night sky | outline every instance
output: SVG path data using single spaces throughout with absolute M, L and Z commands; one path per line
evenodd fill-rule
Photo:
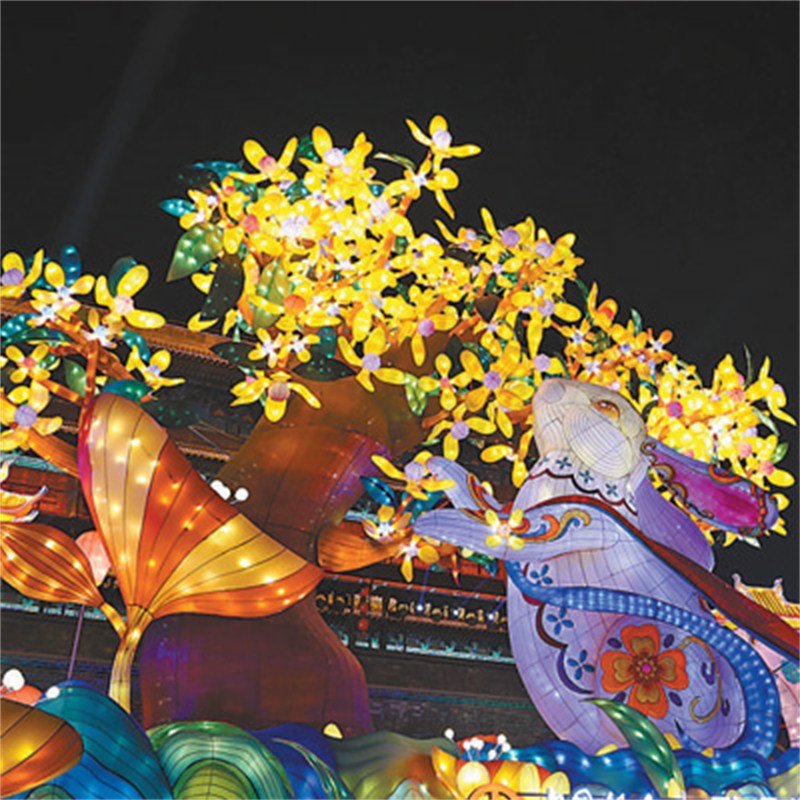
M 337 3 L 200 3 L 8 2 L 2 3 L 2 249 L 30 253 L 43 244 L 53 256 L 66 241 L 77 245 L 88 272 L 105 272 L 118 257 L 132 255 L 154 271 L 142 304 L 180 321 L 199 299 L 189 282 L 161 283 L 179 232 L 177 222 L 157 208 L 160 200 L 181 194 L 176 172 L 193 160 L 240 158 L 242 141 L 252 137 L 278 152 L 287 138 L 322 123 L 345 146 L 363 129 L 380 150 L 421 157 L 403 122 L 409 116 L 424 126 L 435 112 L 447 117 L 456 142 L 478 142 L 482 155 L 454 163 L 463 184 L 452 196 L 460 224 L 478 224 L 480 206 L 489 206 L 501 226 L 530 215 L 553 234 L 576 232 L 582 277 L 619 301 L 624 315 L 634 306 L 652 328 L 675 331 L 674 348 L 708 377 L 716 361 L 730 351 L 743 369 L 745 344 L 757 366 L 768 353 L 796 417 L 798 389 L 798 4 L 786 2 Z M 772 537 L 760 552 L 739 544 L 718 554 L 720 575 L 738 571 L 750 582 L 769 584 L 782 573 L 788 596 L 797 599 L 797 491 L 792 488 L 788 540 Z M 797 471 L 797 429 L 783 427 L 791 446 L 784 466 Z

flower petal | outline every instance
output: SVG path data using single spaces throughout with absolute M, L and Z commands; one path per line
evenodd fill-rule
M 57 289 L 65 285 L 65 276 L 64 271 L 58 263 L 54 262 L 48 262 L 44 271 L 47 282 L 53 287 Z
M 87 274 L 79 277 L 71 286 L 72 293 L 81 295 L 89 293 L 92 289 L 96 278 L 92 275 Z
M 604 652 L 601 658 L 602 686 L 605 691 L 611 693 L 616 693 L 625 689 L 632 684 L 634 679 L 630 668 L 633 661 L 629 655 L 616 651 Z
M 138 310 L 134 309 L 125 315 L 125 319 L 132 325 L 138 328 L 153 329 L 161 327 L 166 323 L 165 317 L 157 313 Z
M 31 383 L 28 401 L 29 403 L 37 412 L 43 411 L 49 403 L 50 397 L 49 391 L 43 386 L 36 382 Z
M 428 146 L 431 144 L 430 138 L 424 134 L 417 124 L 410 119 L 405 119 L 406 123 L 414 139 L 423 145 Z
M 330 135 L 324 127 L 320 126 L 315 126 L 312 131 L 312 139 L 315 150 L 320 157 L 324 157 L 327 152 L 334 146 Z
M 247 161 L 254 167 L 260 170 L 260 163 L 267 155 L 267 153 L 263 146 L 257 141 L 252 139 L 248 139 L 243 144 L 243 153 Z
M 484 448 L 481 453 L 481 459 L 488 463 L 494 463 L 503 459 L 512 456 L 514 451 L 512 447 L 508 445 L 491 445 L 491 446 Z
M 12 270 L 18 270 L 23 273 L 25 272 L 25 266 L 24 261 L 19 253 L 15 252 L 9 252 L 4 255 L 2 259 L 2 271 L 5 272 Z
M 486 419 L 479 417 L 473 417 L 466 420 L 465 421 L 470 428 L 475 431 L 484 435 L 488 435 L 492 433 L 496 430 L 495 424 Z
M 380 368 L 374 372 L 375 377 L 383 382 L 396 385 L 402 385 L 405 381 L 405 373 L 399 369 L 386 367 L 388 368 Z
M 12 344 L 7 347 L 5 351 L 5 355 L 10 359 L 18 364 L 25 359 L 25 355 L 17 346 Z
M 658 653 L 660 646 L 660 635 L 658 630 L 653 624 L 646 624 L 641 626 L 636 626 L 630 625 L 623 628 L 621 632 L 621 638 L 626 648 L 631 655 L 644 656 L 652 656 Z
M 19 406 L 24 404 L 27 402 L 30 395 L 30 388 L 26 386 L 18 386 L 8 393 L 7 399 L 12 405 Z M 11 419 L 13 420 L 14 411 L 12 408 L 11 413 Z
M 7 429 L 0 433 L 0 451 L 7 451 L 12 450 L 18 447 L 27 448 L 28 433 L 26 429 Z
M 660 683 L 655 682 L 649 684 L 641 683 L 637 683 L 631 691 L 629 701 L 630 706 L 646 715 L 657 719 L 661 719 L 666 715 L 668 708 L 668 702 L 663 688 Z
M 265 405 L 265 415 L 270 422 L 277 422 L 283 417 L 286 407 L 286 400 L 273 400 L 268 393 Z
M 317 409 L 321 407 L 321 403 L 317 397 L 303 384 L 295 382 L 289 382 L 290 389 L 302 397 L 307 404 L 313 408 Z
M 432 135 L 438 132 L 448 130 L 448 125 L 446 119 L 441 115 L 436 115 L 430 120 L 429 127 L 429 133 Z
M 41 418 L 34 423 L 33 427 L 35 431 L 43 436 L 47 436 L 55 432 L 61 428 L 63 420 L 59 415 L 55 417 Z
M 465 370 L 472 380 L 479 381 L 483 381 L 485 374 L 479 359 L 474 353 L 468 350 L 463 350 L 460 354 L 460 361 Z
M 150 359 L 150 365 L 157 368 L 161 372 L 165 371 L 169 368 L 171 361 L 170 353 L 166 350 L 161 349 L 153 354 Z
M 116 291 L 116 296 L 132 297 L 142 288 L 146 285 L 149 277 L 149 269 L 140 263 L 126 272 L 119 281 Z
M 424 544 L 419 548 L 418 558 L 426 564 L 433 564 L 439 561 L 439 555 L 436 549 L 430 545 Z
M 217 321 L 216 319 L 210 320 L 205 320 L 201 319 L 200 312 L 196 312 L 187 322 L 187 328 L 191 331 L 195 332 L 202 331 L 215 325 Z M 104 276 L 100 276 L 101 279 Z
M 95 299 L 98 304 L 109 308 L 113 301 L 113 299 L 108 288 L 106 276 L 100 274 L 95 283 Z
M 689 682 L 686 670 L 686 661 L 684 653 L 678 650 L 669 650 L 664 652 L 658 657 L 659 676 L 660 680 L 666 685 L 672 688 L 679 689 L 683 689 L 687 687 Z
M 377 455 L 373 455 L 372 458 L 373 463 L 386 475 L 391 478 L 405 482 L 406 478 L 404 473 L 394 466 L 389 460 L 382 456 Z

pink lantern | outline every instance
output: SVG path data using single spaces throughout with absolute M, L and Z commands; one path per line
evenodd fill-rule
M 99 586 L 107 575 L 110 569 L 110 561 L 104 544 L 101 536 L 97 530 L 91 530 L 82 534 L 77 538 L 76 543 L 85 554 L 89 560 L 95 584 Z

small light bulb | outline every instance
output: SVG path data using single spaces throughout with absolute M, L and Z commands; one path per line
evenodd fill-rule
M 236 489 L 234 494 L 234 498 L 236 502 L 243 502 L 247 500 L 250 496 L 249 491 L 246 487 L 240 487 Z
M 211 482 L 210 486 L 222 499 L 227 500 L 231 497 L 231 489 L 225 485 L 221 480 L 217 479 Z
M 51 686 L 53 687 L 48 688 L 45 694 L 46 698 L 51 699 L 57 699 L 60 695 L 60 688 L 56 686 Z
M 2 685 L 10 692 L 18 691 L 24 687 L 25 683 L 25 679 L 21 671 L 15 668 L 7 670 L 3 675 L 2 680 Z

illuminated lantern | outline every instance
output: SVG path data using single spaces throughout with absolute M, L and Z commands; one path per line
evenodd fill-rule
M 734 530 L 746 527 L 752 534 L 769 525 L 774 513 L 771 499 L 742 479 L 719 475 L 703 465 L 651 445 L 637 411 L 618 394 L 597 386 L 552 378 L 544 382 L 534 397 L 534 433 L 540 457 L 513 502 L 503 507 L 460 466 L 445 459 L 431 459 L 431 470 L 456 482 L 447 493 L 455 509 L 435 511 L 416 520 L 415 531 L 503 559 L 509 576 L 508 597 L 510 638 L 520 674 L 538 710 L 553 731 L 591 753 L 611 742 L 624 744 L 615 725 L 585 699 L 596 696 L 623 702 L 645 715 L 666 734 L 687 735 L 702 748 L 734 746 L 769 755 L 775 745 L 780 708 L 774 680 L 758 655 L 735 635 L 718 625 L 700 601 L 704 597 L 755 635 L 796 660 L 797 634 L 778 617 L 742 597 L 708 571 L 714 564 L 710 546 L 688 515 L 662 498 L 647 478 L 647 466 L 653 462 L 667 477 L 686 476 L 687 485 L 706 488 L 701 495 L 716 523 Z
M 126 709 L 130 708 L 130 670 L 141 635 L 153 619 L 181 612 L 218 614 L 224 616 L 262 616 L 281 611 L 312 591 L 323 573 L 278 543 L 225 501 L 194 471 L 167 434 L 166 430 L 136 404 L 119 395 L 102 394 L 92 402 L 80 429 L 78 455 L 81 482 L 96 528 L 103 538 L 127 612 L 127 625 L 112 668 L 110 695 Z
M 305 600 L 273 618 L 238 620 L 177 615 L 153 624 L 143 642 L 139 668 L 144 723 L 150 726 L 178 719 L 214 718 L 251 729 L 291 721 L 320 726 L 333 720 L 349 737 L 372 731 L 366 683 L 361 665 L 321 618 L 313 600 Z M 332 381 L 306 381 L 323 406 L 313 410 L 304 403 L 289 403 L 284 418 L 275 424 L 262 419 L 238 453 L 217 474 L 221 486 L 247 487 L 250 496 L 236 505 L 254 523 L 292 551 L 326 569 L 351 570 L 388 558 L 396 547 L 380 545 L 363 536 L 361 526 L 342 521 L 345 514 L 364 491 L 360 476 L 377 473 L 370 456 L 407 448 L 425 437 L 418 419 L 410 413 L 402 388 L 379 384 L 374 395 L 367 394 L 351 377 Z M 187 657 L 192 663 L 191 672 L 180 666 Z
M 322 405 L 319 410 L 302 403 L 290 403 L 283 418 L 277 424 L 262 419 L 240 449 L 220 470 L 217 477 L 228 486 L 246 486 L 251 494 L 239 507 L 258 525 L 296 552 L 313 561 L 317 558 L 317 541 L 322 531 L 340 525 L 345 514 L 364 492 L 361 476 L 378 474 L 370 456 L 404 452 L 425 437 L 418 418 L 411 414 L 402 388 L 379 384 L 373 394 L 368 393 L 351 376 L 332 381 L 305 381 Z M 384 557 L 381 549 L 372 547 L 375 562 Z
M 445 739 L 418 739 L 389 731 L 381 731 L 354 738 L 330 739 L 330 745 L 334 753 L 339 774 L 355 798 L 420 797 L 448 798 L 452 795 L 438 776 L 430 754 L 440 748 L 449 747 Z M 407 793 L 402 792 L 405 787 L 411 790 Z
M 177 720 L 214 719 L 252 730 L 295 721 L 320 729 L 333 720 L 346 736 L 357 736 L 372 730 L 366 681 L 361 664 L 319 615 L 313 595 L 272 616 L 248 619 L 235 619 L 193 614 L 178 614 L 154 621 L 144 635 L 139 660 L 139 682 L 142 698 L 142 722 L 147 728 Z
M 148 732 L 175 797 L 208 797 L 211 786 L 215 797 L 236 798 L 251 797 L 279 799 L 291 796 L 290 781 L 282 765 L 266 746 L 245 731 L 221 722 L 202 721 L 198 722 L 178 722 L 159 726 Z
M 431 758 L 437 777 L 457 800 L 520 800 L 524 797 L 537 796 L 548 796 L 553 792 L 568 796 L 570 789 L 569 780 L 563 772 L 552 772 L 535 764 L 508 760 L 480 761 L 456 757 L 434 745 Z
M 80 737 L 73 727 L 66 722 L 42 710 L 2 697 L 0 701 L 0 783 L 4 797 L 21 793 L 61 775 L 77 764 L 84 752 Z
M 99 586 L 103 581 L 109 572 L 111 564 L 101 536 L 97 531 L 88 531 L 77 537 L 76 542 L 89 560 L 94 581 Z
M 169 785 L 148 737 L 138 722 L 105 695 L 94 688 L 76 681 L 68 681 L 49 688 L 37 708 L 70 725 L 79 735 L 83 743 L 83 756 L 70 770 L 55 778 L 51 778 L 46 786 L 38 788 L 34 796 L 86 798 L 84 800 L 105 800 L 109 798 L 165 798 L 171 796 Z
M 74 540 L 54 527 L 35 522 L 31 523 L 5 523 L 0 531 L 0 562 L 3 568 L 3 579 L 24 595 L 49 602 L 68 602 L 91 606 L 102 611 L 120 636 L 124 636 L 125 622 L 116 610 L 106 602 L 98 590 L 88 558 Z

